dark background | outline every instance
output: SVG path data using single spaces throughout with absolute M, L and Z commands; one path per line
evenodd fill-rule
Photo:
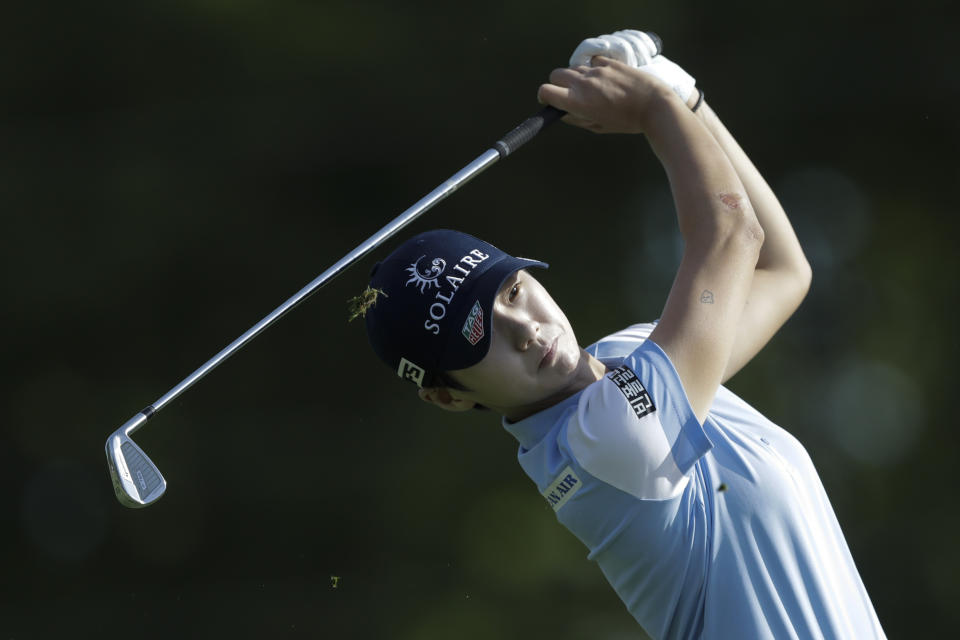
M 958 83 L 950 2 L 920 1 L 892 12 L 873 2 L 660 2 L 443 3 L 226 1 L 49 3 L 5 2 L 0 23 L 0 205 L 4 222 L 1 278 L 4 384 L 0 393 L 2 511 L 0 638 L 136 637 L 491 638 L 644 638 L 574 536 L 561 527 L 515 461 L 515 443 L 490 414 L 452 419 L 421 403 L 369 352 L 361 323 L 346 324 L 345 301 L 364 287 L 372 256 L 343 275 L 179 399 L 135 436 L 169 480 L 167 496 L 147 510 L 126 510 L 114 500 L 102 449 L 108 434 L 536 109 L 535 90 L 583 38 L 631 26 L 659 32 L 667 55 L 692 71 L 711 103 L 781 196 L 814 265 L 813 289 L 797 315 L 730 386 L 805 443 L 818 467 L 881 621 L 891 638 L 951 636 L 960 621 L 955 396 Z M 553 265 L 542 279 L 565 308 L 584 345 L 615 329 L 659 315 L 679 253 L 666 178 L 641 137 L 602 137 L 559 124 L 416 222 L 402 237 L 435 226 L 458 228 Z

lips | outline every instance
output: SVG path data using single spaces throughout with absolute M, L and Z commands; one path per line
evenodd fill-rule
M 552 363 L 556 355 L 559 336 L 554 339 L 545 352 L 539 364 L 538 369 L 542 369 Z

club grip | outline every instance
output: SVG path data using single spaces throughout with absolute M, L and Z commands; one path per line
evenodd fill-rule
M 500 160 L 504 158 L 537 135 L 541 130 L 567 113 L 552 106 L 546 106 L 536 114 L 528 118 L 518 126 L 508 133 L 495 143 L 494 148 L 500 153 Z

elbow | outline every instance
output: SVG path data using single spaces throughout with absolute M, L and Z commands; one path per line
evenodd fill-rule
M 735 243 L 743 252 L 752 254 L 754 258 L 754 265 L 759 258 L 765 239 L 764 229 L 751 209 L 747 209 L 735 218 L 732 225 L 727 230 L 727 238 L 735 239 Z
M 763 228 L 749 203 L 744 204 L 741 199 L 736 199 L 730 194 L 722 194 L 734 204 L 728 204 L 726 199 L 722 200 L 727 206 L 722 210 L 713 209 L 712 215 L 704 215 L 699 220 L 699 224 L 686 226 L 682 224 L 684 220 L 681 216 L 681 232 L 688 246 L 697 246 L 706 251 L 720 251 L 731 252 L 745 258 L 752 254 L 754 266 L 759 258 L 765 239 L 765 233 Z
M 765 241 L 765 232 L 749 200 L 732 194 L 721 194 L 720 200 L 728 209 L 722 217 L 721 228 L 725 227 L 721 233 L 729 238 L 734 238 L 743 246 L 744 250 L 754 250 L 758 255 Z
M 764 243 L 765 233 L 749 199 L 736 193 L 723 193 L 718 197 L 727 210 L 723 217 L 728 223 L 727 233 L 732 234 L 744 243 L 746 248 L 753 248 L 758 254 Z
M 743 216 L 742 221 L 742 232 L 746 237 L 747 242 L 754 246 L 758 254 L 764 243 L 765 237 L 765 233 L 759 221 L 751 210 L 748 215 Z
M 812 280 L 812 269 L 802 252 L 792 263 L 783 267 L 780 271 L 780 288 L 785 301 L 789 300 L 792 307 L 791 313 L 801 306 L 810 289 Z
M 788 251 L 784 252 L 784 263 L 785 269 L 796 293 L 797 303 L 797 307 L 804 300 L 809 292 L 812 281 L 812 267 L 796 237 L 794 237 L 792 244 L 787 245 Z
M 803 256 L 797 268 L 797 275 L 801 292 L 801 300 L 806 297 L 811 285 L 812 279 L 812 268 L 809 262 Z
M 796 307 L 799 307 L 809 292 L 812 280 L 812 267 L 803 255 L 800 260 L 794 268 L 794 279 L 796 290 Z

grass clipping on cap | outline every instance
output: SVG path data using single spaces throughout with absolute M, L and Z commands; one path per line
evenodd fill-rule
M 380 289 L 375 289 L 368 286 L 361 295 L 351 298 L 348 302 L 348 322 L 352 321 L 358 317 L 365 317 L 366 313 L 371 307 L 375 306 L 378 296 L 381 295 L 388 297 L 386 293 Z

